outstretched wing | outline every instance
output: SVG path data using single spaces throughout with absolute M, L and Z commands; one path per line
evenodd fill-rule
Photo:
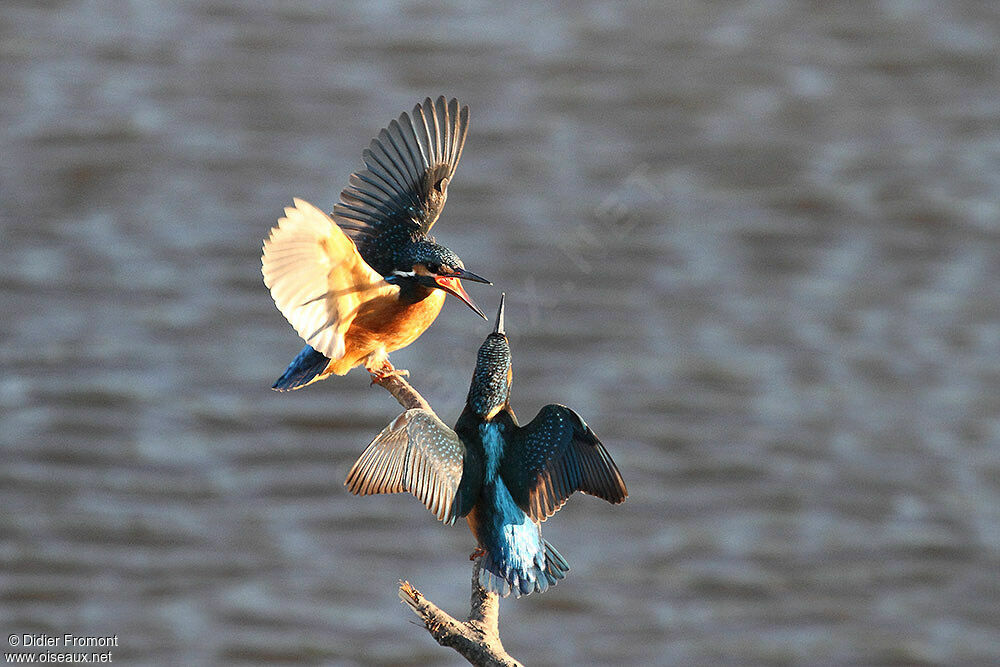
M 466 490 L 462 485 L 463 472 L 467 451 L 454 431 L 446 425 L 432 412 L 422 409 L 410 409 L 400 415 L 376 437 L 353 466 L 344 483 L 353 494 L 364 495 L 384 493 L 411 492 L 442 522 L 450 524 L 463 514 L 460 510 Z
M 623 502 L 628 494 L 625 484 L 616 465 L 601 442 L 577 413 L 563 405 L 549 405 L 544 407 L 532 421 L 520 429 L 514 429 L 515 434 L 501 466 L 501 474 L 516 503 L 536 521 L 544 521 L 561 507 L 573 492 L 578 491 L 596 496 L 615 504 Z
M 360 304 L 373 298 L 398 292 L 398 288 L 389 284 L 363 260 L 354 244 L 325 213 L 306 201 L 296 198 L 293 207 L 284 208 L 285 217 L 280 218 L 263 245 L 262 275 L 277 307 L 305 341 L 322 354 L 332 359 L 342 358 L 345 349 L 344 335 L 357 313 Z
M 391 246 L 402 242 L 413 232 L 427 233 L 440 215 L 447 197 L 447 188 L 461 155 L 468 127 L 469 109 L 452 98 L 447 104 L 443 96 L 433 102 L 428 98 L 413 108 L 412 116 L 404 112 L 377 136 L 362 153 L 366 168 L 351 175 L 349 186 L 342 191 L 339 202 L 333 209 L 333 218 L 357 245 L 362 256 L 375 270 L 385 275 L 392 271 Z

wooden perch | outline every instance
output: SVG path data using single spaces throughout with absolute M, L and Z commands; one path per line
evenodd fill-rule
M 405 409 L 421 408 L 433 412 L 431 406 L 427 402 L 404 378 L 397 374 L 388 374 L 378 378 L 372 374 L 372 383 L 380 385 L 390 393 L 399 403 Z
M 499 602 L 496 594 L 488 592 L 479 585 L 480 559 L 476 559 L 473 571 L 470 617 L 464 622 L 458 621 L 428 600 L 408 582 L 402 581 L 399 588 L 399 596 L 421 620 L 434 639 L 441 645 L 455 649 L 473 665 L 496 667 L 523 667 L 520 663 L 508 655 L 502 645 L 498 631 Z
M 477 558 L 473 566 L 470 616 L 465 622 L 458 621 L 427 599 L 407 581 L 400 581 L 399 596 L 421 620 L 433 638 L 441 645 L 453 648 L 475 666 L 523 667 L 520 663 L 508 655 L 502 645 L 499 635 L 499 600 L 497 594 L 485 590 L 479 583 L 481 559 Z M 433 412 L 426 400 L 404 379 L 398 375 L 388 375 L 378 379 L 373 379 L 373 383 L 378 384 L 388 391 L 405 409 L 420 408 Z

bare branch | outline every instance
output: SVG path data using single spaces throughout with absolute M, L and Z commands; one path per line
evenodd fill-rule
M 400 404 L 405 409 L 419 408 L 433 412 L 432 408 L 422 396 L 404 379 L 400 375 L 391 373 L 378 378 L 372 374 L 372 382 L 381 386 L 389 392 Z
M 497 594 L 486 591 L 479 585 L 480 559 L 477 559 L 473 569 L 471 609 L 469 619 L 464 622 L 458 621 L 428 600 L 407 581 L 400 582 L 399 596 L 421 620 L 434 639 L 441 645 L 453 648 L 474 665 L 489 667 L 523 667 L 520 663 L 507 654 L 502 645 L 498 631 L 498 612 L 499 604 Z

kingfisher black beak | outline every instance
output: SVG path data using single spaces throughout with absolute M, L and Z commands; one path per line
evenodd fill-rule
M 447 276 L 434 276 L 433 280 L 439 288 L 455 296 L 461 300 L 480 316 L 485 320 L 488 319 L 484 312 L 473 302 L 462 286 L 459 277 L 455 275 Z
M 450 277 L 453 277 L 489 285 L 492 285 L 492 282 L 473 273 L 462 268 L 457 268 L 454 273 L 450 274 Z
M 496 324 L 495 323 L 494 333 L 502 335 L 505 335 L 504 322 L 504 313 L 505 293 L 501 293 L 501 297 L 497 315 Z

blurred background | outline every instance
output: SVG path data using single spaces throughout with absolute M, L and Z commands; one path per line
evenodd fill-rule
M 543 530 L 573 567 L 566 580 L 547 593 L 501 603 L 501 633 L 507 650 L 526 664 L 980 664 L 1000 660 L 1000 163 L 1000 8 L 989 2 L 567 2 L 500 7 L 486 2 L 426 2 L 6 0 L 0 10 L 0 440 L 0 631 L 119 635 L 113 661 L 129 664 L 459 665 L 459 655 L 436 645 L 397 599 L 397 581 L 406 578 L 456 617 L 467 614 L 473 538 L 465 526 L 443 527 L 411 496 L 353 497 L 341 486 L 349 466 L 400 408 L 360 370 L 288 395 L 268 389 L 302 344 L 274 306 L 259 274 L 261 241 L 295 195 L 330 209 L 373 134 L 425 96 L 454 95 L 472 108 L 471 131 L 436 235 L 496 287 L 469 286 L 470 294 L 490 313 L 505 289 L 515 368 L 513 406 L 525 420 L 547 402 L 566 403 L 584 415 L 618 461 L 632 495 L 622 507 L 577 495 Z M 451 298 L 434 327 L 394 359 L 449 424 L 459 415 L 486 324 Z

